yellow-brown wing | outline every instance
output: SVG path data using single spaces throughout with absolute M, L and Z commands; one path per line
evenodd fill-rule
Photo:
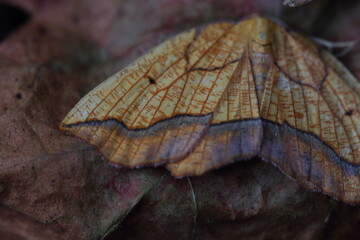
M 360 202 L 360 196 L 360 117 L 359 113 L 360 107 L 359 83 L 349 74 L 339 75 L 341 64 L 332 58 L 333 63 L 329 62 L 329 54 L 316 49 L 311 43 L 294 34 L 285 34 L 278 30 L 274 35 L 273 47 L 274 65 L 274 71 L 266 84 L 261 105 L 261 116 L 264 120 L 263 125 L 264 137 L 260 157 L 270 161 L 279 167 L 285 172 L 313 190 L 321 191 L 349 202 Z
M 61 129 L 70 132 L 97 147 L 110 162 L 132 167 L 136 166 L 181 160 L 192 151 L 204 135 L 212 121 L 212 113 L 217 109 L 224 92 L 233 76 L 246 47 L 244 42 L 238 39 L 238 31 L 249 30 L 246 24 L 234 25 L 230 23 L 220 23 L 207 26 L 198 36 L 194 29 L 181 34 L 165 42 L 128 67 L 111 77 L 88 94 L 79 102 L 63 121 Z M 249 117 L 253 118 L 258 117 L 258 112 L 254 111 Z M 257 108 L 256 101 L 253 107 Z M 243 117 L 239 113 L 238 118 Z
M 167 166 L 174 176 L 195 175 L 200 175 L 211 169 L 219 167 L 241 159 L 249 159 L 257 155 L 260 150 L 261 142 L 263 134 L 262 129 L 262 124 L 259 113 L 259 106 L 254 78 L 252 71 L 251 60 L 249 57 L 248 49 L 241 59 L 227 87 L 224 91 L 217 108 L 213 115 L 210 125 L 204 136 L 191 154 L 182 161 L 169 164 Z
M 165 163 L 174 176 L 199 175 L 211 169 L 222 166 L 236 160 L 247 159 L 257 155 L 279 167 L 283 171 L 311 189 L 319 190 L 348 202 L 360 203 L 360 143 L 359 139 L 360 127 L 360 86 L 356 79 L 330 55 L 317 49 L 315 45 L 298 35 L 289 33 L 268 19 L 254 16 L 236 24 L 220 23 L 209 25 L 198 34 L 193 30 L 181 34 L 161 45 L 100 85 L 81 100 L 63 121 L 61 128 L 96 146 L 110 162 L 132 167 L 150 164 Z
M 260 116 L 262 124 L 260 128 L 257 119 L 224 123 L 221 130 L 216 130 L 217 125 L 211 125 L 205 136 L 200 143 L 188 157 L 181 161 L 167 165 L 168 169 L 176 176 L 201 174 L 212 168 L 221 166 L 235 160 L 244 159 L 254 154 L 259 146 L 258 155 L 263 159 L 271 162 L 283 171 L 311 189 L 320 191 L 348 202 L 356 203 L 360 202 L 360 148 L 359 144 L 360 124 L 360 84 L 344 67 L 327 52 L 318 50 L 314 44 L 295 34 L 290 34 L 280 27 L 269 24 L 266 30 L 257 32 L 267 41 L 260 42 L 255 34 L 252 38 L 248 47 L 250 61 L 240 61 L 240 71 L 255 83 L 255 88 L 249 83 L 248 95 L 256 92 L 258 100 Z M 248 101 L 238 98 L 240 108 L 242 104 L 247 105 Z M 235 84 L 236 79 L 241 80 L 241 76 L 232 80 L 231 85 Z M 236 87 L 237 94 L 241 92 L 241 87 Z M 211 131 L 223 133 L 215 136 Z M 225 93 L 222 102 L 227 102 Z

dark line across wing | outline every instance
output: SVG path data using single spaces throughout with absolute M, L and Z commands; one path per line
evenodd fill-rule
M 70 124 L 63 124 L 61 128 L 63 131 L 67 131 L 66 128 L 73 128 L 79 126 L 84 126 L 88 125 L 93 126 L 98 126 L 103 124 L 112 123 L 116 123 L 126 131 L 142 133 L 144 131 L 154 128 L 158 128 L 162 129 L 160 125 L 165 122 L 179 118 L 199 118 L 208 116 L 213 114 L 211 113 L 207 114 L 195 115 L 186 114 L 182 114 L 174 116 L 174 117 L 161 120 L 146 128 L 130 129 L 123 123 L 114 118 L 108 119 L 101 121 L 97 120 L 93 120 L 85 122 L 81 122 Z M 292 129 L 308 135 L 314 138 L 323 144 L 341 160 L 337 164 L 347 164 L 351 167 L 355 167 L 360 172 L 360 165 L 352 163 L 338 155 L 335 150 L 321 139 L 315 135 L 311 133 L 295 128 L 291 126 L 287 123 L 281 124 L 266 119 L 260 118 L 248 118 L 246 119 L 242 119 L 223 122 L 218 123 L 214 124 L 210 124 L 209 128 L 210 127 L 229 124 L 238 122 L 243 121 L 250 121 L 259 120 L 280 126 L 286 126 Z

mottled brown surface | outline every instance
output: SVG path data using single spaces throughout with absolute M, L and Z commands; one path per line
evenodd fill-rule
M 179 239 L 187 239 L 195 234 L 200 239 L 228 239 L 234 236 L 245 239 L 273 239 L 274 235 L 281 239 L 297 238 L 302 239 L 357 239 L 358 235 L 360 210 L 356 207 L 341 204 L 321 194 L 308 192 L 270 165 L 260 161 L 239 163 L 220 170 L 211 172 L 203 177 L 178 180 L 173 179 L 162 169 L 120 170 L 107 165 L 100 157 L 96 150 L 81 141 L 60 133 L 57 128 L 63 117 L 80 98 L 103 80 L 167 37 L 188 28 L 222 19 L 238 19 L 242 16 L 256 12 L 263 12 L 282 18 L 294 28 L 321 37 L 342 40 L 351 40 L 359 35 L 356 20 L 359 7 L 353 2 L 344 2 L 341 6 L 320 0 L 292 9 L 283 8 L 282 1 L 194 1 L 100 1 L 12 1 L 22 6 L 32 15 L 32 20 L 0 43 L 1 98 L 0 105 L 0 202 L 15 215 L 11 223 L 5 209 L 1 215 L 0 234 L 1 238 L 47 239 L 56 237 L 68 239 L 97 239 L 114 227 L 120 226 L 108 239 L 125 239 L 140 238 L 157 239 L 175 237 Z M 356 66 L 358 53 L 356 49 L 346 57 L 348 66 L 358 77 L 360 71 Z M 15 96 L 21 92 L 21 99 Z

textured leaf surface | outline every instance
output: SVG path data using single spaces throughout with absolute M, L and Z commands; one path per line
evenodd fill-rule
M 359 226 L 359 207 L 340 204 L 321 194 L 309 192 L 270 165 L 259 160 L 232 164 L 199 177 L 175 179 L 162 169 L 118 169 L 110 166 L 102 160 L 97 151 L 83 142 L 58 131 L 58 126 L 67 113 L 85 94 L 119 69 L 123 68 L 152 48 L 175 34 L 199 25 L 226 19 L 238 20 L 243 16 L 258 12 L 276 16 L 303 32 L 322 37 L 336 36 L 338 40 L 353 40 L 358 36 L 356 3 L 341 4 L 319 0 L 295 9 L 283 7 L 282 1 L 252 0 L 149 1 L 135 0 L 113 1 L 68 1 L 8 0 L 12 5 L 16 3 L 30 13 L 30 21 L 0 43 L 0 203 L 0 239 L 99 239 L 111 230 L 118 229 L 106 239 L 188 239 L 194 237 L 209 239 L 271 239 L 275 236 L 282 239 L 357 239 Z M 356 58 L 356 52 L 351 51 L 346 58 L 346 63 L 355 74 L 359 74 Z

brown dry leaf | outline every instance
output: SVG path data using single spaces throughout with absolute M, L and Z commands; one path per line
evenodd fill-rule
M 20 231 L 21 225 L 39 229 L 22 236 L 32 239 L 62 239 L 98 239 L 120 224 L 118 232 L 107 239 L 131 239 L 138 232 L 137 238 L 160 239 L 164 234 L 186 240 L 188 236 L 212 239 L 231 238 L 225 234 L 235 233 L 231 236 L 257 239 L 270 238 L 275 235 L 280 239 L 296 238 L 303 239 L 318 239 L 323 233 L 323 228 L 334 205 L 329 198 L 320 194 L 308 192 L 268 164 L 259 161 L 239 163 L 231 167 L 211 172 L 203 177 L 175 180 L 161 169 L 120 170 L 107 165 L 95 150 L 81 141 L 60 133 L 57 128 L 59 123 L 76 102 L 90 90 L 116 71 L 126 66 L 149 49 L 175 33 L 197 25 L 220 19 L 236 19 L 255 12 L 266 12 L 274 16 L 289 15 L 283 12 L 282 1 L 240 1 L 236 0 L 188 1 L 144 1 L 138 0 L 110 1 L 60 1 L 16 0 L 8 2 L 21 4 L 31 15 L 32 20 L 0 44 L 0 89 L 2 98 L 0 102 L 0 203 L 17 212 L 11 230 L 6 223 L 6 211 L 0 225 L 0 237 L 5 238 Z M 311 13 L 304 26 L 319 15 L 319 11 Z M 299 23 L 296 17 L 288 17 L 289 23 Z M 345 216 L 339 220 L 343 224 L 350 220 Z M 44 228 L 43 237 L 35 232 Z
M 112 235 L 110 239 L 155 239 L 160 237 L 164 239 L 262 239 L 286 239 L 319 239 L 322 235 L 321 230 L 327 220 L 328 214 L 333 205 L 323 196 L 303 191 L 301 187 L 269 165 L 258 159 L 251 162 L 237 163 L 206 174 L 199 178 L 186 178 L 179 180 L 169 177 L 164 178 L 157 187 L 148 193 L 124 221 L 121 228 Z
M 40 223 L 30 217 L 20 213 L 14 211 L 0 205 L 0 235 L 2 239 L 12 240 L 23 239 L 44 239 L 65 240 L 66 238 L 60 233 L 54 232 L 52 228 L 48 224 Z M 13 230 L 16 229 L 16 231 Z
M 103 78 L 103 71 L 93 71 L 100 66 L 96 62 L 99 57 L 97 47 L 72 30 L 52 23 L 46 23 L 35 19 L 0 45 L 1 63 L 1 83 L 5 92 L 1 107 L 0 123 L 1 127 L 0 147 L 1 165 L 0 180 L 2 188 L 1 203 L 17 211 L 31 216 L 41 223 L 47 223 L 52 230 L 66 238 L 85 239 L 92 239 L 103 235 L 116 224 L 116 220 L 124 218 L 141 197 L 159 181 L 161 174 L 156 170 L 150 170 L 131 172 L 118 170 L 106 165 L 95 151 L 73 138 L 68 137 L 58 131 L 58 123 L 68 110 L 67 106 L 73 105 L 79 98 L 79 90 L 82 86 Z M 12 230 L 16 233 L 21 228 Z

